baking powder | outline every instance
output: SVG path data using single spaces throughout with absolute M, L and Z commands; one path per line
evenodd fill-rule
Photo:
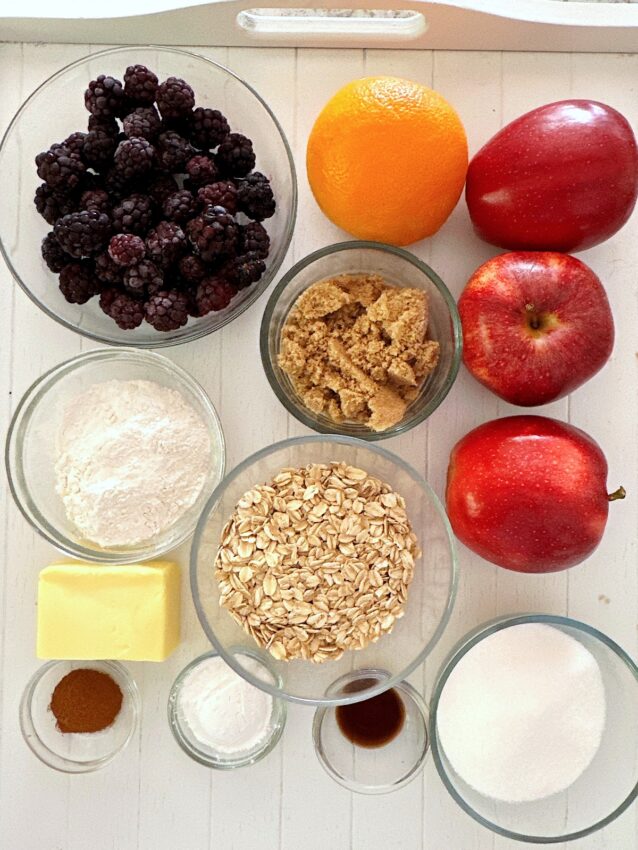
M 56 489 L 63 500 L 68 519 L 82 536 L 103 547 L 133 546 L 156 537 L 176 522 L 195 503 L 205 483 L 210 463 L 211 447 L 206 425 L 193 407 L 175 390 L 147 380 L 110 380 L 93 386 L 70 401 L 65 408 L 57 440 Z

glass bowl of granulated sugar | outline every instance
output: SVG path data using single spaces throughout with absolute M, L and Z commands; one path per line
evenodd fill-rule
M 225 462 L 224 436 L 215 408 L 200 385 L 183 370 L 161 355 L 132 349 L 90 351 L 62 363 L 38 379 L 24 395 L 17 408 L 7 435 L 6 462 L 11 492 L 18 507 L 37 532 L 68 556 L 103 563 L 130 563 L 157 557 L 185 541 L 192 533 L 208 496 L 223 477 Z

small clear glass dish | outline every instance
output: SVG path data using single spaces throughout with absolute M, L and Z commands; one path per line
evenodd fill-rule
M 315 752 L 323 768 L 338 783 L 352 791 L 363 794 L 383 794 L 395 791 L 405 786 L 416 777 L 423 767 L 429 748 L 427 707 L 421 695 L 406 681 L 400 681 L 393 686 L 402 702 L 405 713 L 403 723 L 395 737 L 378 747 L 365 747 L 354 744 L 341 731 L 337 718 L 337 709 L 333 707 L 320 707 L 315 712 L 312 729 Z M 383 670 L 359 669 L 340 677 L 329 689 L 330 694 L 346 694 L 356 692 L 356 684 L 372 678 L 381 683 L 389 679 L 389 674 Z
M 344 434 L 369 441 L 381 440 L 406 432 L 428 418 L 446 397 L 456 379 L 461 361 L 462 335 L 459 315 L 454 298 L 438 275 L 417 257 L 400 248 L 373 242 L 351 241 L 328 246 L 309 255 L 300 261 L 285 274 L 272 292 L 265 308 L 260 329 L 260 347 L 262 363 L 270 385 L 283 406 L 303 424 L 317 432 L 329 434 Z M 300 295 L 313 284 L 336 275 L 358 273 L 380 275 L 387 283 L 424 290 L 427 294 L 429 303 L 429 319 L 428 338 L 440 342 L 440 358 L 436 368 L 423 384 L 417 397 L 409 406 L 403 419 L 393 427 L 377 433 L 361 423 L 345 421 L 337 423 L 324 414 L 316 414 L 302 402 L 290 379 L 281 369 L 278 362 L 281 345 L 281 333 L 288 315 Z
M 180 707 L 180 696 L 183 685 L 193 671 L 202 663 L 211 658 L 219 657 L 218 653 L 211 651 L 198 657 L 188 664 L 179 674 L 172 685 L 168 701 L 168 720 L 170 728 L 176 741 L 184 752 L 194 760 L 205 766 L 221 770 L 229 770 L 254 764 L 267 756 L 275 747 L 281 738 L 285 725 L 287 712 L 285 702 L 273 696 L 269 733 L 251 749 L 241 751 L 234 755 L 219 753 L 196 738 L 189 726 Z M 274 684 L 278 678 L 265 654 L 259 652 L 242 649 L 237 652 L 248 657 L 262 666 L 264 679 Z
M 206 501 L 223 476 L 225 467 L 225 449 L 222 428 L 214 406 L 200 385 L 186 372 L 161 355 L 132 349 L 93 350 L 65 361 L 37 379 L 25 394 L 16 408 L 7 436 L 5 459 L 10 488 L 17 506 L 35 530 L 62 552 L 75 558 L 108 564 L 127 563 L 156 558 L 183 542 L 191 535 Z M 199 415 L 206 426 L 210 437 L 211 457 L 207 478 L 196 501 L 176 522 L 155 538 L 130 547 L 102 548 L 93 542 L 79 537 L 76 529 L 67 517 L 62 499 L 56 492 L 56 440 L 65 407 L 71 399 L 95 384 L 113 379 L 152 381 L 179 392 Z
M 444 662 L 436 680 L 430 707 L 430 735 L 433 758 L 438 772 L 447 790 L 463 810 L 485 827 L 507 838 L 525 842 L 548 844 L 570 841 L 588 836 L 612 822 L 638 797 L 638 668 L 624 650 L 603 633 L 584 623 L 565 617 L 541 614 L 530 614 L 500 618 L 483 625 L 464 637 Z M 437 721 L 439 703 L 449 677 L 462 658 L 479 643 L 496 632 L 514 626 L 528 623 L 546 624 L 560 630 L 581 643 L 598 662 L 606 694 L 606 720 L 601 743 L 593 760 L 576 781 L 564 792 L 531 802 L 509 803 L 486 797 L 466 783 L 453 769 L 440 742 Z
M 56 770 L 67 773 L 78 773 L 91 772 L 102 768 L 127 746 L 133 735 L 140 715 L 140 699 L 136 684 L 126 668 L 116 661 L 52 661 L 41 666 L 27 684 L 20 705 L 20 727 L 25 741 L 31 750 L 43 763 Z M 109 675 L 119 686 L 123 695 L 122 708 L 111 726 L 99 732 L 91 733 L 63 733 L 57 728 L 55 718 L 49 707 L 54 689 L 61 680 L 74 669 L 94 669 Z

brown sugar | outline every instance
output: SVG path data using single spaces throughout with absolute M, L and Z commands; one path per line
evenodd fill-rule
M 439 343 L 427 339 L 428 305 L 426 293 L 418 289 L 390 285 L 377 275 L 351 274 L 338 276 L 313 284 L 297 299 L 282 329 L 279 366 L 288 375 L 303 403 L 315 413 L 326 415 L 336 422 L 353 421 L 364 424 L 377 432 L 401 422 L 409 405 L 417 396 L 424 381 L 437 365 L 439 357 Z

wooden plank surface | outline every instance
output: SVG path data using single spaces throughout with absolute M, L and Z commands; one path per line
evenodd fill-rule
M 207 645 L 191 605 L 187 582 L 187 545 L 176 553 L 184 568 L 183 642 L 175 656 L 161 665 L 130 664 L 143 696 L 142 726 L 128 750 L 109 767 L 93 775 L 65 777 L 42 766 L 25 747 L 18 728 L 18 704 L 24 684 L 35 669 L 35 595 L 38 572 L 56 553 L 30 530 L 3 489 L 0 495 L 2 542 L 0 652 L 0 848 L 10 850 L 294 850 L 503 850 L 520 846 L 485 831 L 458 810 L 441 785 L 430 759 L 418 780 L 394 795 L 370 799 L 352 795 L 332 782 L 320 769 L 311 747 L 312 710 L 292 705 L 282 744 L 258 766 L 228 774 L 211 772 L 191 762 L 174 744 L 166 723 L 166 697 L 176 672 Z M 600 627 L 636 657 L 638 648 L 637 507 L 638 338 L 636 309 L 638 250 L 635 216 L 620 235 L 583 255 L 605 282 L 616 320 L 617 340 L 613 358 L 602 373 L 568 399 L 541 411 L 581 426 L 601 443 L 609 460 L 611 486 L 623 482 L 632 498 L 613 509 L 602 546 L 586 564 L 562 575 L 525 577 L 500 571 L 461 548 L 461 585 L 452 622 L 427 663 L 410 680 L 428 696 L 441 659 L 463 633 L 496 614 L 532 610 L 565 613 Z M 638 126 L 638 56 L 351 50 L 344 51 L 219 48 L 200 51 L 225 63 L 257 87 L 276 112 L 293 148 L 299 168 L 300 221 L 284 268 L 316 248 L 344 238 L 321 214 L 311 198 L 303 167 L 305 144 L 314 117 L 327 98 L 344 82 L 367 73 L 394 73 L 432 84 L 455 104 L 466 125 L 472 152 L 506 121 L 530 107 L 567 96 L 594 97 L 612 104 Z M 259 361 L 258 330 L 264 297 L 230 327 L 213 336 L 164 353 L 191 372 L 206 388 L 220 413 L 228 445 L 228 469 L 265 444 L 307 431 L 285 413 L 268 387 Z M 3 434 L 20 395 L 47 367 L 94 345 L 48 320 L 16 287 L 4 265 L 0 269 L 0 421 Z M 482 421 L 511 412 L 462 371 L 450 396 L 426 424 L 384 444 L 420 469 L 441 495 L 449 450 L 458 437 Z M 0 129 L 4 127 L 23 98 L 53 71 L 89 51 L 86 45 L 0 45 Z M 456 296 L 477 264 L 496 252 L 473 237 L 463 202 L 439 234 L 412 249 L 440 274 Z M 638 821 L 635 806 L 602 832 L 571 845 L 579 850 L 636 850 Z

